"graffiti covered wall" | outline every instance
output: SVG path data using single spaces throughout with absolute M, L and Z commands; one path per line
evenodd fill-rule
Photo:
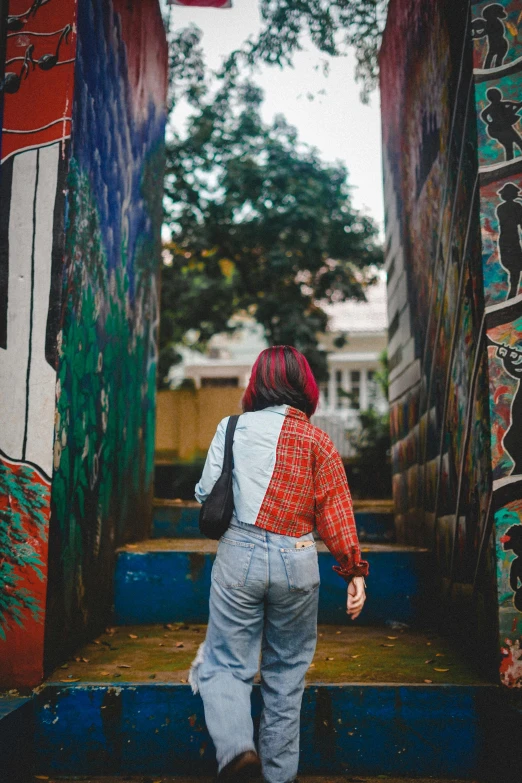
M 522 103 L 520 99 L 522 79 L 522 0 L 505 0 L 501 3 L 476 2 L 472 4 L 472 36 L 474 40 L 474 62 L 480 186 L 480 208 L 485 305 L 484 327 L 489 377 L 489 407 L 491 431 L 492 503 L 491 512 L 496 544 L 501 664 L 501 680 L 506 686 L 522 688 L 522 571 L 520 567 L 522 548 L 522 294 L 521 286 L 522 262 Z
M 130 4 L 124 0 L 92 0 L 78 4 L 76 73 L 68 183 L 64 281 L 61 328 L 58 338 L 58 372 L 49 560 L 50 564 L 46 632 L 46 662 L 51 666 L 110 615 L 112 600 L 113 551 L 116 545 L 147 534 L 151 511 L 154 443 L 156 343 L 158 320 L 157 277 L 161 223 L 167 57 L 165 35 L 157 0 Z
M 0 578 L 6 587 L 0 598 L 0 686 L 35 685 L 41 677 L 45 651 L 49 666 L 68 652 L 90 628 L 103 622 L 110 608 L 113 553 L 117 544 L 139 535 L 147 528 L 154 445 L 155 332 L 157 324 L 156 271 L 158 267 L 167 61 L 165 37 L 157 0 L 143 2 L 50 0 L 45 4 L 11 0 L 9 7 L 7 57 L 3 84 L 2 163 L 0 185 L 0 476 L 3 491 L 0 502 Z
M 47 564 L 47 544 L 49 524 L 57 360 L 56 343 L 60 317 L 60 296 L 64 234 L 65 182 L 74 80 L 76 0 L 53 1 L 41 7 L 22 0 L 10 0 L 9 9 L 5 70 L 2 93 L 3 105 L 0 182 L 0 585 L 0 686 L 36 684 L 42 675 Z
M 517 614 L 517 513 L 522 487 L 515 476 L 522 471 L 518 418 L 518 368 L 522 357 L 518 306 L 522 250 L 519 237 L 522 215 L 517 179 L 522 161 L 522 140 L 517 129 L 522 58 L 517 34 L 522 19 L 520 2 L 455 4 L 445 0 L 392 0 L 381 57 L 390 339 L 393 488 L 401 540 L 433 546 L 437 554 L 442 593 L 469 640 L 484 642 L 484 658 L 497 662 L 496 631 L 499 607 L 492 599 L 499 589 L 501 637 L 503 681 L 510 685 L 522 685 L 522 669 L 513 676 L 522 625 Z

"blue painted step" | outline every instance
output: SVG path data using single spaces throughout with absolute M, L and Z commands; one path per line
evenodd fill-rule
M 208 619 L 208 604 L 211 570 L 217 544 L 208 540 L 190 540 L 172 539 L 127 546 L 119 550 L 116 563 L 114 589 L 116 625 L 175 622 L 206 623 Z M 368 598 L 363 612 L 357 622 L 363 624 L 404 623 L 417 626 L 427 615 L 427 608 L 432 593 L 430 589 L 431 555 L 426 549 L 393 545 L 369 545 L 364 548 L 364 556 L 370 563 L 370 577 L 368 581 Z M 322 542 L 318 542 L 321 581 L 319 611 L 319 623 L 334 624 L 346 622 L 346 584 L 331 568 L 336 563 Z
M 154 499 L 153 516 L 152 538 L 203 538 L 199 531 L 198 520 L 200 505 L 195 502 L 188 501 L 180 502 L 172 500 Z M 377 543 L 391 543 L 395 541 L 394 518 L 388 504 L 381 501 L 373 504 L 369 502 L 359 509 L 355 508 L 355 518 L 360 542 Z
M 33 754 L 33 739 L 34 727 L 32 699 L 21 697 L 0 697 L 0 782 L 5 783 L 27 783 L 32 770 Z
M 508 719 L 497 686 L 417 685 L 329 685 L 311 684 L 305 688 L 301 724 L 301 773 L 306 774 L 336 774 L 475 778 L 496 765 L 495 752 L 512 752 L 502 744 Z M 67 686 L 48 685 L 36 697 L 36 768 L 41 775 L 152 774 L 212 774 L 214 770 L 214 750 L 205 726 L 201 699 L 192 695 L 188 685 L 164 684 L 91 685 L 84 683 Z M 254 687 L 253 714 L 258 722 L 261 704 L 259 688 Z

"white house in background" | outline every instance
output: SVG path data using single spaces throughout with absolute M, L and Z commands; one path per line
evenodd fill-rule
M 388 404 L 375 380 L 375 372 L 381 368 L 379 358 L 387 343 L 386 285 L 383 279 L 367 291 L 367 302 L 347 302 L 324 306 L 330 318 L 329 329 L 321 338 L 320 343 L 328 352 L 329 380 L 321 385 L 319 406 L 312 420 L 318 426 L 329 434 L 343 457 L 350 457 L 351 450 L 346 435 L 347 431 L 356 429 L 358 425 L 358 411 L 373 407 L 382 412 L 386 411 Z M 242 328 L 233 334 L 218 334 L 212 338 L 205 354 L 182 348 L 183 362 L 171 368 L 169 375 L 171 387 L 176 388 L 184 379 L 191 379 L 197 388 L 212 386 L 229 386 L 246 388 L 252 365 L 260 351 L 267 347 L 261 326 L 254 321 L 242 319 Z M 347 339 L 345 345 L 339 349 L 334 347 L 334 339 L 342 335 Z

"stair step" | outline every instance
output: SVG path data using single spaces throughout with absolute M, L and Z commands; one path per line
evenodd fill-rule
M 468 778 L 496 764 L 495 748 L 502 749 L 508 717 L 500 688 L 481 679 L 469 667 L 451 641 L 433 632 L 404 630 L 391 633 L 384 629 L 344 626 L 320 626 L 316 655 L 307 677 L 301 719 L 301 772 L 308 775 L 370 775 Z M 165 774 L 212 775 L 215 771 L 214 749 L 205 727 L 202 701 L 187 685 L 188 669 L 205 634 L 205 626 L 153 625 L 132 627 L 114 627 L 78 652 L 74 659 L 53 674 L 35 696 L 36 734 L 36 767 L 41 775 L 151 775 L 165 783 Z M 262 697 L 256 683 L 253 695 L 253 717 L 258 726 Z
M 502 738 L 495 730 L 495 718 L 502 715 L 498 688 L 492 685 L 324 684 L 307 684 L 304 693 L 301 718 L 301 770 L 303 774 L 401 775 L 408 776 L 473 777 L 484 770 L 490 748 L 500 747 Z M 45 775 L 144 774 L 213 774 L 215 767 L 213 746 L 206 730 L 201 699 L 193 695 L 188 685 L 173 683 L 122 683 L 98 684 L 79 683 L 70 685 L 48 684 L 36 695 L 36 768 Z M 254 686 L 252 703 L 254 722 L 258 724 L 261 708 L 260 686 Z
M 88 779 L 83 777 L 60 777 L 60 783 L 76 783 L 81 780 L 85 783 L 127 783 L 151 783 L 150 778 L 145 778 L 141 775 L 137 776 L 114 776 L 89 776 Z M 344 776 L 307 776 L 299 775 L 299 783 L 353 783 L 383 783 L 383 776 L 375 777 L 367 777 L 355 779 Z M 167 776 L 163 775 L 155 780 L 159 783 L 214 783 L 215 779 L 211 777 Z M 441 778 L 415 778 L 415 783 L 469 783 L 470 780 Z M 412 779 L 399 778 L 386 776 L 385 783 L 411 783 Z M 35 776 L 32 783 L 38 783 L 39 778 Z
M 208 617 L 208 603 L 211 569 L 218 543 L 205 539 L 170 539 L 153 539 L 121 548 L 118 552 L 114 579 L 115 621 L 117 625 L 174 622 L 206 623 Z M 367 602 L 357 625 L 399 624 L 416 625 L 426 619 L 428 603 L 431 599 L 430 576 L 433 572 L 431 553 L 426 549 L 402 545 L 369 544 L 362 547 L 363 557 L 371 563 Z M 319 622 L 332 624 L 345 622 L 346 584 L 331 568 L 336 563 L 322 542 L 317 542 L 321 580 L 319 608 Z
M 451 641 L 432 631 L 401 630 L 394 632 L 382 627 L 362 627 L 347 623 L 340 625 L 319 625 L 316 654 L 307 676 L 308 683 L 396 683 L 423 684 L 428 679 L 439 685 L 479 685 L 487 682 L 470 668 L 469 664 Z M 205 637 L 206 625 L 169 624 L 147 625 L 114 627 L 78 652 L 63 668 L 59 668 L 48 678 L 47 683 L 58 684 L 68 680 L 96 683 L 113 682 L 117 684 L 157 681 L 186 684 L 190 665 Z
M 155 498 L 153 508 L 153 525 L 151 534 L 153 538 L 203 538 L 199 531 L 198 521 L 200 506 L 196 501 L 181 501 Z M 395 534 L 393 509 L 388 501 L 355 501 L 355 518 L 360 542 L 377 543 L 392 543 L 395 539 Z
M 12 783 L 27 783 L 32 769 L 32 733 L 33 729 L 32 710 L 32 698 L 9 696 L 0 696 L 0 780 Z

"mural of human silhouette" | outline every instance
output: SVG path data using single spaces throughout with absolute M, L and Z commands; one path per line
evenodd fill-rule
M 509 291 L 506 298 L 511 298 L 517 295 L 522 271 L 522 248 L 520 231 L 522 227 L 522 204 L 518 199 L 521 194 L 520 190 L 514 183 L 507 183 L 497 193 L 503 201 L 497 206 L 496 211 L 499 227 L 498 247 L 500 263 L 508 273 L 509 281 Z
M 512 399 L 510 417 L 510 423 L 504 435 L 502 443 L 505 450 L 513 461 L 512 475 L 522 474 L 522 382 L 522 350 L 508 346 L 495 343 L 490 340 L 490 344 L 495 346 L 497 350 L 497 355 L 502 361 L 505 371 L 512 377 L 519 381 L 517 388 Z
M 522 611 L 522 525 L 513 525 L 508 529 L 504 535 L 500 537 L 500 542 L 503 544 L 504 550 L 512 550 L 517 556 L 511 563 L 509 580 L 510 586 L 514 593 L 514 604 L 518 611 Z M 521 584 L 519 587 L 519 580 Z
M 486 125 L 488 134 L 491 138 L 499 142 L 504 148 L 507 161 L 514 159 L 514 150 L 515 144 L 522 152 L 522 138 L 514 127 L 520 120 L 518 113 L 522 107 L 522 102 L 503 100 L 502 92 L 496 88 L 491 88 L 487 90 L 486 96 L 490 102 L 481 113 L 481 118 Z
M 507 18 L 507 13 L 504 7 L 498 3 L 494 3 L 485 7 L 482 12 L 482 16 L 473 20 L 472 27 L 472 38 L 479 38 L 487 37 L 488 49 L 483 68 L 488 69 L 501 66 L 507 53 L 509 48 L 509 44 L 505 34 L 505 28 L 502 20 Z

